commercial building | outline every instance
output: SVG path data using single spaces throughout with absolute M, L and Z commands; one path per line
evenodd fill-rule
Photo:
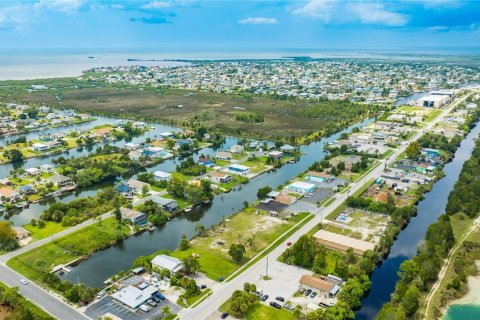
M 322 183 L 329 182 L 333 179 L 332 175 L 325 173 L 326 172 L 309 171 L 306 175 L 305 180 L 313 181 Z
M 419 99 L 417 103 L 418 106 L 423 107 L 441 108 L 447 103 L 450 101 L 450 97 L 447 95 L 435 95 L 431 94 L 426 96 Z
M 375 245 L 372 243 L 361 240 L 348 237 L 335 233 L 323 230 L 318 230 L 313 236 L 319 244 L 331 249 L 339 251 L 346 252 L 349 248 L 353 248 L 353 253 L 358 256 L 362 256 L 365 251 L 374 249 Z
M 159 269 L 166 269 L 170 271 L 170 273 L 175 274 L 179 272 L 183 269 L 183 264 L 179 259 L 166 255 L 161 254 L 163 255 L 158 255 L 154 257 L 151 262 L 152 263 L 152 267 L 155 267 Z
M 303 275 L 299 281 L 300 285 L 300 289 L 307 289 L 318 290 L 322 294 L 326 294 L 330 297 L 334 297 L 338 293 L 340 286 L 324 279 L 319 278 L 309 275 Z
M 304 182 L 299 181 L 295 181 L 286 187 L 287 190 L 303 194 L 311 193 L 315 190 L 316 186 L 315 184 Z
M 112 297 L 118 301 L 132 309 L 135 309 L 139 307 L 152 297 L 152 295 L 159 291 L 158 289 L 152 286 L 149 286 L 142 290 L 136 287 L 130 285 L 124 288 L 123 288 L 112 294 Z

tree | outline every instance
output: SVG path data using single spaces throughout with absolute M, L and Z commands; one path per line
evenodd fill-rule
M 272 190 L 273 189 L 269 186 L 264 186 L 266 187 L 260 188 L 257 192 L 257 198 L 261 200 L 261 199 L 265 199 L 267 196 Z
M 307 314 L 306 319 L 307 320 L 324 320 L 325 318 L 325 311 L 323 308 L 319 308 Z
M 114 214 L 117 221 L 120 222 L 122 221 L 122 216 L 120 208 L 117 206 L 114 211 Z
M 206 230 L 206 228 L 201 224 L 197 224 L 195 228 L 195 231 L 199 234 L 197 235 L 203 236 L 205 234 Z
M 162 309 L 162 314 L 166 316 L 170 315 L 171 313 L 171 309 L 169 305 L 165 305 Z
M 191 255 L 183 259 L 184 271 L 187 274 L 194 274 L 200 271 L 201 267 L 199 261 L 197 257 L 193 255 Z
M 12 228 L 10 222 L 0 221 L 0 249 L 7 251 L 10 251 L 16 248 L 18 245 L 16 238 L 16 234 Z
M 249 307 L 256 302 L 256 296 L 250 293 L 246 292 L 242 290 L 236 290 L 232 295 L 231 299 L 230 300 L 230 312 L 234 315 L 238 317 L 246 314 L 248 310 Z
M 8 150 L 3 153 L 4 157 L 8 159 L 12 162 L 22 162 L 23 160 L 23 153 L 16 149 L 10 149 L 12 150 Z
M 419 306 L 419 299 L 421 295 L 421 294 L 418 288 L 413 284 L 411 285 L 410 285 L 404 296 L 402 300 L 402 304 L 404 308 L 407 315 L 410 316 L 414 314 L 417 310 Z
M 256 285 L 252 283 L 252 284 L 247 282 L 245 283 L 244 284 L 244 291 L 250 293 L 255 293 L 257 288 L 256 289 Z
M 420 153 L 421 147 L 419 143 L 415 141 L 411 143 L 410 144 L 406 149 L 405 152 L 407 158 L 411 159 L 417 157 Z
M 241 244 L 232 244 L 229 249 L 228 253 L 232 258 L 233 260 L 237 262 L 241 262 L 246 251 L 245 248 L 245 246 Z
M 190 244 L 185 234 L 182 234 L 181 240 L 179 245 L 179 249 L 183 251 L 184 251 L 190 248 Z

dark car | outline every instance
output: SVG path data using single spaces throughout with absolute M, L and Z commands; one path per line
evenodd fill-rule
M 259 299 L 262 301 L 266 301 L 267 300 L 269 296 L 268 295 L 264 295 Z
M 270 306 L 275 307 L 273 308 L 281 309 L 281 305 L 276 302 L 272 301 L 271 303 L 270 301 Z
M 206 285 L 202 285 L 201 284 L 200 289 L 205 289 L 208 287 Z
M 161 300 L 165 300 L 165 297 L 160 293 L 158 292 L 153 295 Z
M 154 296 L 152 296 L 152 300 L 156 302 L 156 303 L 160 303 L 161 301 L 158 297 Z
M 312 290 L 311 289 L 307 289 L 309 290 L 306 290 L 304 294 L 305 296 L 309 296 L 311 294 Z
M 315 298 L 317 294 L 316 292 L 312 292 L 310 296 L 310 298 Z
M 286 301 L 285 300 L 283 297 L 279 296 L 275 298 L 277 299 L 275 300 L 282 302 Z
M 229 315 L 230 314 L 226 312 L 221 315 L 221 319 L 226 319 Z

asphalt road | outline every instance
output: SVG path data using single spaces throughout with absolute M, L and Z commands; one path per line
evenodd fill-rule
M 329 214 L 345 201 L 350 193 L 354 193 L 362 187 L 366 181 L 377 178 L 381 175 L 385 166 L 393 162 L 405 150 L 409 143 L 418 140 L 426 131 L 430 130 L 433 126 L 447 115 L 457 105 L 465 100 L 467 96 L 457 99 L 451 104 L 435 119 L 427 124 L 405 143 L 398 148 L 386 159 L 381 160 L 379 165 L 361 179 L 355 183 L 350 184 L 349 192 L 336 195 L 337 199 L 332 204 L 326 208 L 319 208 L 315 213 L 316 216 L 296 232 L 284 242 L 268 254 L 268 259 L 271 263 L 279 263 L 277 260 L 287 247 L 286 243 L 289 242 L 295 243 L 300 237 L 309 231 L 319 223 Z M 179 314 L 180 319 L 206 319 L 216 312 L 225 300 L 232 295 L 235 290 L 242 290 L 244 282 L 255 282 L 264 274 L 267 262 L 267 256 L 266 256 L 229 282 L 220 283 L 213 288 L 213 294 L 193 309 L 183 309 Z M 278 281 L 275 278 L 270 281 Z

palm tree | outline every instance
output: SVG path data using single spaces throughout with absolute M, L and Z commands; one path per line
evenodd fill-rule
M 162 315 L 163 313 L 166 317 L 167 316 L 171 314 L 171 309 L 169 305 L 165 305 L 162 309 Z

